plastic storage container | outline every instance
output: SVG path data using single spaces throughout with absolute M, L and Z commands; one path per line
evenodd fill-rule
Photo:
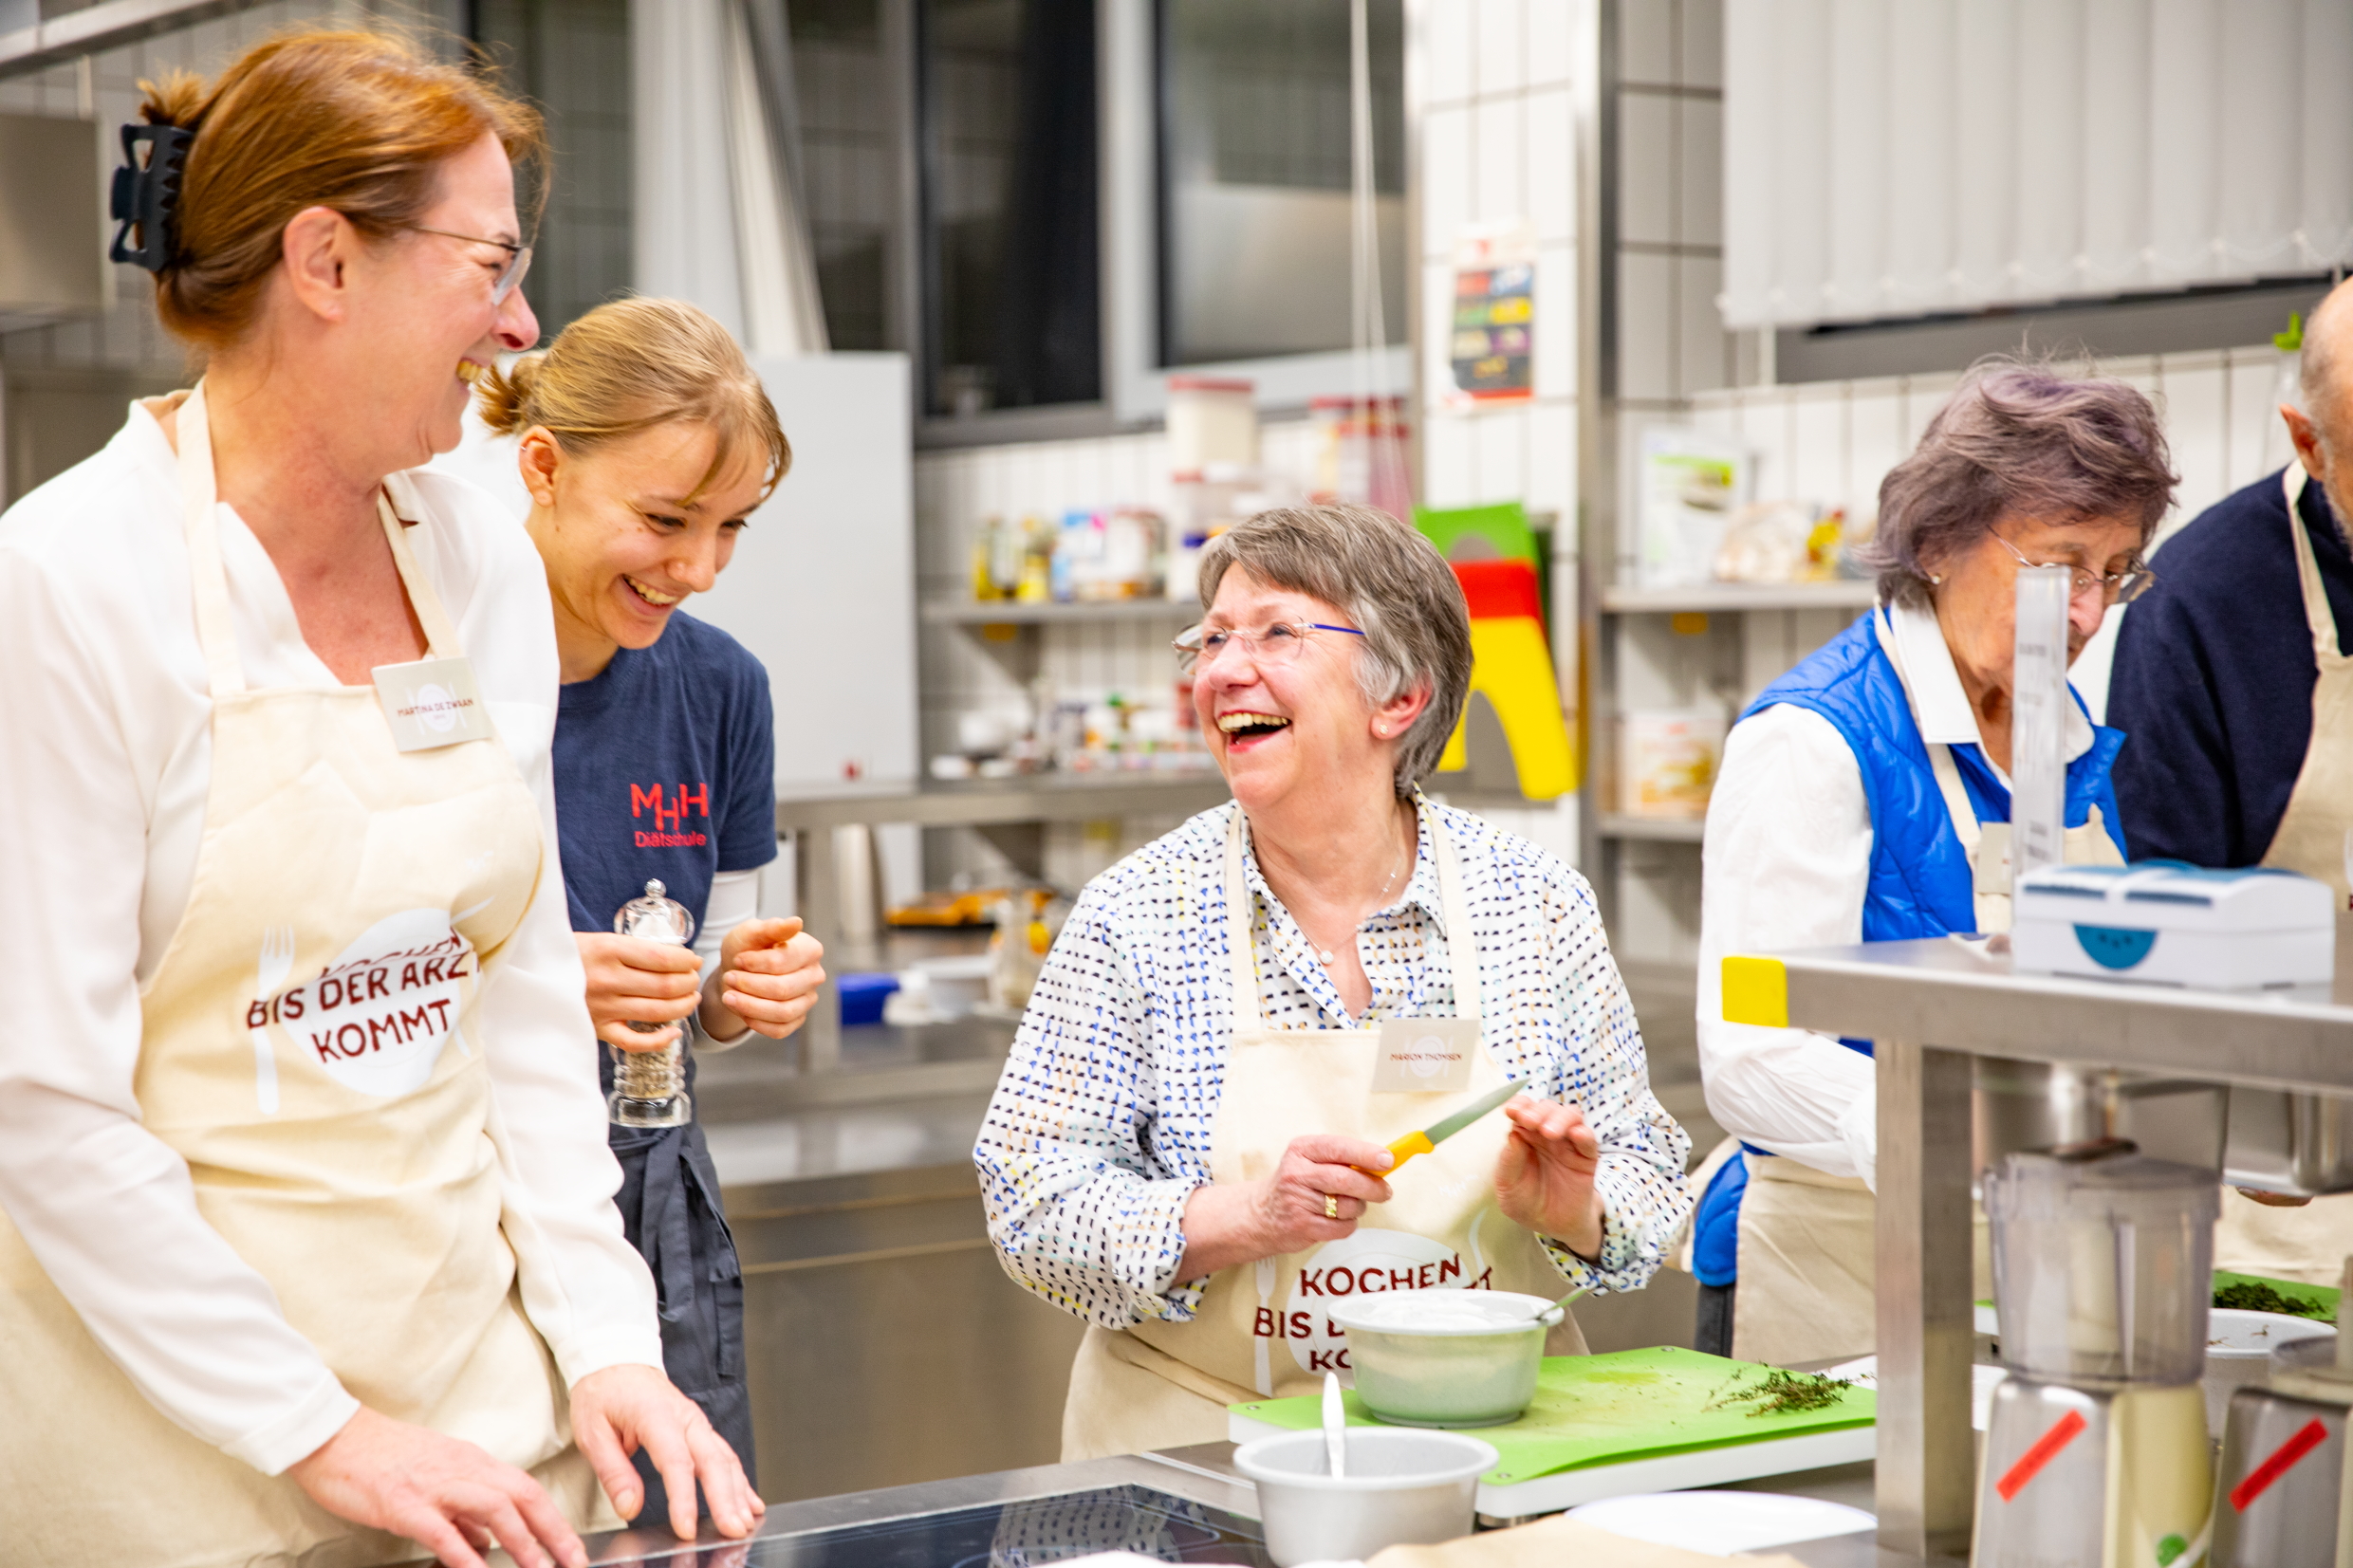
M 2114 1152 L 2086 1159 L 2015 1153 L 1984 1178 L 1984 1205 L 1992 1227 L 1993 1267 L 2002 1359 L 2013 1372 L 2059 1383 L 2195 1384 L 2202 1375 L 2212 1285 L 2213 1229 L 2220 1205 L 2214 1171 L 2140 1155 L 2122 1144 Z

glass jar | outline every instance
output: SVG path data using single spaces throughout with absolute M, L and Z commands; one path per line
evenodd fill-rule
M 658 1128 L 683 1125 L 691 1119 L 693 1106 L 685 1086 L 685 1039 L 689 1020 L 676 1023 L 677 1037 L 661 1048 L 640 1051 L 611 1047 L 614 1061 L 613 1089 L 608 1098 L 609 1120 L 616 1126 Z M 615 933 L 643 940 L 686 946 L 692 943 L 696 922 L 685 907 L 667 897 L 661 880 L 648 880 L 643 896 L 629 901 L 616 913 Z M 639 1033 L 654 1034 L 675 1025 L 633 1021 L 627 1026 Z

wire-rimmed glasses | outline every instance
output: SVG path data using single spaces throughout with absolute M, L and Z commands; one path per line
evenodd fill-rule
M 2098 589 L 2105 604 L 2128 603 L 2142 595 L 2156 581 L 2156 575 L 2146 562 L 2137 560 L 2123 571 L 2100 575 L 2067 563 L 2032 562 L 2005 537 L 1994 530 L 1992 534 L 2022 566 L 2045 567 L 2057 566 L 2070 570 L 2070 598 L 2080 598 Z
M 468 243 L 493 246 L 508 251 L 508 261 L 492 280 L 492 304 L 501 304 L 521 283 L 529 267 L 533 252 L 531 246 L 490 237 L 471 235 L 419 225 L 405 225 L 411 231 L 454 239 Z
M 1257 632 L 1197 624 L 1181 633 L 1172 643 L 1183 669 L 1190 672 L 1212 663 L 1229 648 L 1240 645 L 1249 651 L 1254 663 L 1264 666 L 1289 663 L 1318 632 L 1365 636 L 1362 629 L 1304 621 L 1275 622 Z

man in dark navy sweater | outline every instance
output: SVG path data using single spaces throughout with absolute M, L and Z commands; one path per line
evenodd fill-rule
M 2344 520 L 2353 519 L 2353 364 L 2344 352 L 2353 325 L 2353 283 L 2337 287 L 2315 312 L 2302 347 L 2301 409 L 2281 407 L 2300 461 L 2225 498 L 2191 523 L 2158 552 L 2156 583 L 2125 615 L 2120 633 L 2106 721 L 2128 735 L 2113 772 L 2128 845 L 2134 858 L 2171 858 L 2208 867 L 2280 866 L 2329 881 L 2342 906 L 2346 895 L 2345 831 L 2353 826 L 2353 664 L 2323 670 L 2313 621 L 2332 655 L 2343 655 L 2353 619 L 2353 552 L 2348 549 Z M 2353 1193 L 2305 1200 L 2226 1189 L 2214 1264 L 2236 1271 L 2333 1284 L 2353 1244 Z M 2320 590 L 2307 600 L 2307 570 Z
M 2275 470 L 2214 505 L 2164 544 L 2154 562 L 2158 581 L 2122 616 L 2105 720 L 2129 736 L 2113 771 L 2127 841 L 2133 858 L 2171 858 L 2212 868 L 2260 864 L 2278 828 L 2311 740 L 2316 673 L 2280 472 Z M 2353 559 L 2322 485 L 2306 484 L 2298 509 L 2343 640 L 2353 622 Z

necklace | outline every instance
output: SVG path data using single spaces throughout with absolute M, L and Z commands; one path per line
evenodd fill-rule
M 1391 891 L 1404 873 L 1412 858 L 1410 850 L 1401 851 L 1398 862 L 1374 901 L 1377 909 L 1385 907 Z M 1328 967 L 1336 962 L 1336 953 L 1333 950 L 1317 947 L 1316 951 L 1321 963 Z

